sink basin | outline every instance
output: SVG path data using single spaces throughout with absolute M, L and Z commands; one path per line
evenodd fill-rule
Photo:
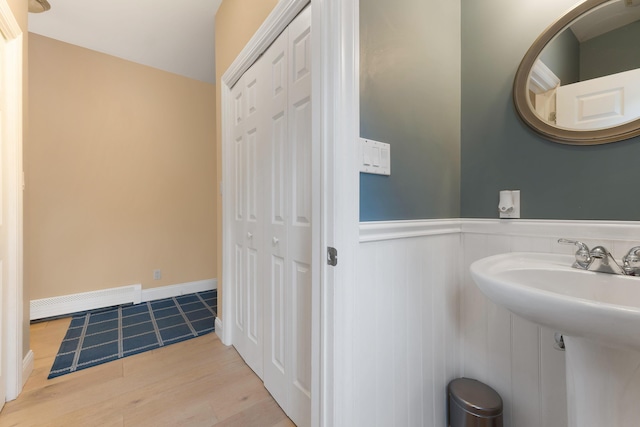
M 633 426 L 640 420 L 640 393 L 640 277 L 634 277 L 593 272 L 572 268 L 574 257 L 570 255 L 535 253 L 508 253 L 488 257 L 475 262 L 470 266 L 471 275 L 483 293 L 495 303 L 528 320 L 562 333 L 564 337 L 566 353 L 568 420 L 570 427 Z
M 587 338 L 613 346 L 622 346 L 640 351 L 640 277 L 625 276 L 593 272 L 571 268 L 575 257 L 568 255 L 537 253 L 519 253 L 515 252 L 487 257 L 472 264 L 470 269 L 473 278 L 484 294 L 495 303 L 528 320 L 571 336 Z

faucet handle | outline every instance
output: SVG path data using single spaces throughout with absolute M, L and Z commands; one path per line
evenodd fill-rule
M 570 244 L 578 246 L 578 249 L 575 254 L 576 262 L 576 267 L 584 269 L 588 269 L 587 268 L 591 261 L 591 257 L 589 249 L 587 245 L 582 242 L 575 240 L 560 238 L 557 243 L 564 244 Z
M 640 275 L 640 246 L 636 246 L 631 249 L 628 252 L 622 259 L 623 263 L 623 269 L 627 275 L 632 275 L 636 276 Z

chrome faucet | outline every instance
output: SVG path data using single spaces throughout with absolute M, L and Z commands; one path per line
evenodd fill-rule
M 592 261 L 589 249 L 587 245 L 579 241 L 571 240 L 563 238 L 558 240 L 558 243 L 563 244 L 574 244 L 579 247 L 575 255 L 576 260 L 572 266 L 572 267 L 586 270 Z
M 625 274 L 624 270 L 619 265 L 608 250 L 602 246 L 596 246 L 589 252 L 592 259 L 591 263 L 587 266 L 587 270 L 612 274 Z
M 625 274 L 635 276 L 640 276 L 640 246 L 636 246 L 629 250 L 629 252 L 622 258 L 623 264 L 623 269 Z
M 591 271 L 612 274 L 640 276 L 640 246 L 633 247 L 622 260 L 623 266 L 621 267 L 616 261 L 610 252 L 604 246 L 597 246 L 590 250 L 587 245 L 579 241 L 561 238 L 557 243 L 566 244 L 573 244 L 579 247 L 575 254 L 576 261 L 571 267 Z

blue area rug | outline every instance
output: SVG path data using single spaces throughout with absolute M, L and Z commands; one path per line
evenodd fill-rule
M 133 305 L 113 307 L 108 309 L 95 310 L 75 315 L 72 319 L 70 326 L 57 354 L 49 375 L 49 379 L 93 366 L 200 336 L 213 331 L 217 307 L 217 290 L 212 290 Z

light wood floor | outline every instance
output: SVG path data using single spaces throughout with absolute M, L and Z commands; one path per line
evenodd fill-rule
M 46 379 L 70 319 L 62 319 L 31 325 L 31 347 L 35 355 L 34 370 L 17 400 L 7 403 L 0 414 L 0 426 L 209 426 L 276 427 L 294 426 L 263 386 L 262 382 L 244 362 L 233 347 L 225 347 L 214 333 L 48 380 Z

